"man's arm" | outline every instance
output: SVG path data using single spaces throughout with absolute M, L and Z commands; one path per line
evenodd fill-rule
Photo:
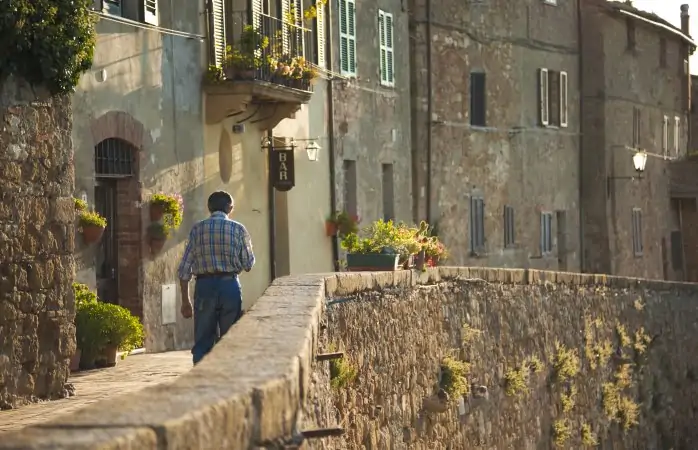
M 242 229 L 242 237 L 241 248 L 239 256 L 243 268 L 247 273 L 251 270 L 255 262 L 255 258 L 250 234 L 249 233 L 244 226 L 241 225 Z
M 194 255 L 193 250 L 195 238 L 194 228 L 191 229 L 182 259 L 178 268 L 178 276 L 180 281 L 181 295 L 183 305 L 189 303 L 190 305 L 189 294 L 189 283 L 192 277 L 192 269 L 194 261 Z

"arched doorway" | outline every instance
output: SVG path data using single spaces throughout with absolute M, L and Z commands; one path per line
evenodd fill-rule
M 131 309 L 134 314 L 141 314 L 140 298 L 138 292 L 140 221 L 140 215 L 136 204 L 138 200 L 138 187 L 135 167 L 137 148 L 128 142 L 118 138 L 107 138 L 98 143 L 95 147 L 94 159 L 95 163 L 95 209 L 107 219 L 107 226 L 96 253 L 95 265 L 98 295 L 103 301 L 121 305 Z M 130 260 L 128 264 L 124 264 L 123 260 Z M 135 209 L 135 225 L 133 222 Z

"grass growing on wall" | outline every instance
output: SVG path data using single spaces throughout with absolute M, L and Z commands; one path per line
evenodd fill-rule
M 577 350 L 575 349 L 570 349 L 557 341 L 555 344 L 555 353 L 553 356 L 553 364 L 556 380 L 559 382 L 564 382 L 570 380 L 578 374 L 580 369 L 580 362 Z
M 468 363 L 461 361 L 449 356 L 444 358 L 441 363 L 441 372 L 440 387 L 448 393 L 450 399 L 456 399 L 467 395 L 470 389 L 467 377 L 470 371 L 470 366 Z
M 358 375 L 358 371 L 355 365 L 348 360 L 346 354 L 341 359 L 335 359 L 330 361 L 330 383 L 332 388 L 339 389 L 347 386 L 354 382 Z M 330 352 L 337 352 L 338 348 L 336 345 L 332 344 L 328 347 Z

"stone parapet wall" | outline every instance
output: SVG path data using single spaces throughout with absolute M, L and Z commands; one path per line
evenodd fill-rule
M 71 284 L 74 276 L 74 222 L 75 210 L 72 198 L 73 186 L 72 112 L 70 97 L 50 98 L 16 79 L 0 81 L 0 409 L 15 407 L 37 398 L 50 398 L 62 395 L 69 372 L 69 359 L 75 350 L 74 301 Z
M 695 314 L 692 300 L 698 299 L 698 285 L 601 276 L 526 270 L 445 267 L 421 272 L 319 274 L 279 278 L 201 364 L 171 383 L 95 404 L 42 425 L 2 435 L 0 448 L 47 449 L 220 449 L 279 448 L 301 429 L 337 426 L 337 411 L 344 419 L 350 411 L 354 426 L 342 425 L 348 430 L 344 437 L 310 441 L 308 448 L 384 448 L 388 441 L 400 448 L 446 448 L 447 439 L 480 438 L 479 430 L 505 434 L 514 442 L 513 433 L 535 429 L 534 422 L 521 426 L 514 418 L 508 429 L 498 428 L 499 410 L 513 412 L 514 401 L 502 395 L 501 377 L 508 366 L 527 356 L 525 332 L 533 336 L 529 350 L 546 360 L 545 350 L 558 333 L 561 341 L 571 347 L 580 341 L 583 294 L 606 291 L 609 297 L 589 297 L 591 311 L 628 313 L 630 330 L 634 331 L 641 314 L 627 302 L 640 299 L 652 328 L 659 323 L 667 340 L 648 352 L 652 367 L 662 365 L 662 360 L 688 370 L 693 339 L 689 339 Z M 478 383 L 490 388 L 490 401 L 485 417 L 478 411 L 476 426 L 459 416 L 457 405 L 422 429 L 411 421 L 411 411 L 419 411 L 426 388 L 437 374 L 439 357 L 462 325 L 455 317 L 470 307 L 488 329 L 498 323 L 499 338 L 483 343 L 482 370 Z M 338 391 L 330 391 L 328 362 L 315 362 L 316 354 L 326 352 L 334 340 L 346 347 L 346 358 L 358 365 L 359 377 L 354 386 Z M 522 401 L 515 411 L 549 411 L 550 417 L 555 414 L 554 393 L 531 383 L 530 403 Z M 384 377 L 391 376 L 401 380 L 412 366 L 411 357 L 421 373 L 414 379 L 415 388 L 409 408 L 403 406 L 404 385 L 395 385 L 394 393 L 383 390 Z M 653 421 L 649 433 L 659 436 L 683 412 L 690 421 L 693 414 L 676 401 L 663 408 L 665 421 Z M 691 395 L 693 388 L 677 377 L 676 386 L 682 392 L 675 392 L 660 378 L 664 402 Z M 540 442 L 550 434 L 545 417 L 530 439 Z M 421 295 L 455 286 L 453 298 Z M 407 348 L 419 339 L 435 344 L 430 349 Z M 541 329 L 531 326 L 539 317 L 556 319 Z M 443 325 L 442 315 L 452 311 L 452 326 Z M 580 398 L 591 398 L 590 389 L 580 385 Z M 684 337 L 679 341 L 669 339 L 679 333 Z M 675 415 L 668 414 L 669 407 L 677 408 Z M 473 294 L 468 300 L 462 296 L 464 291 Z M 545 292 L 548 297 L 536 297 L 534 293 Z M 386 358 L 397 362 L 390 368 Z M 617 298 L 612 293 L 626 292 Z

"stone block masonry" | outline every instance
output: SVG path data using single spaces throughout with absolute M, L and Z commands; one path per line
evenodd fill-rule
M 694 405 L 698 395 L 698 363 L 691 356 L 697 352 L 698 285 L 545 271 L 444 267 L 423 272 L 346 273 L 278 278 L 204 361 L 175 381 L 90 405 L 76 413 L 0 436 L 0 449 L 279 449 L 299 438 L 302 429 L 344 427 L 343 437 L 307 440 L 303 449 L 411 449 L 486 448 L 491 449 L 584 448 L 593 446 L 618 449 L 697 448 Z M 464 377 L 453 377 L 443 388 L 452 392 L 454 387 L 467 392 L 462 403 L 458 395 L 438 396 L 439 371 L 445 357 L 466 362 Z M 331 361 L 316 361 L 316 355 L 343 349 L 346 363 L 357 372 L 344 386 L 330 379 Z
M 12 408 L 37 398 L 52 398 L 62 395 L 69 372 L 69 359 L 75 350 L 74 301 L 71 282 L 74 276 L 75 207 L 72 198 L 74 178 L 71 136 L 72 126 L 71 103 L 69 97 L 49 98 L 21 81 L 11 79 L 0 82 L 0 369 L 0 409 Z

